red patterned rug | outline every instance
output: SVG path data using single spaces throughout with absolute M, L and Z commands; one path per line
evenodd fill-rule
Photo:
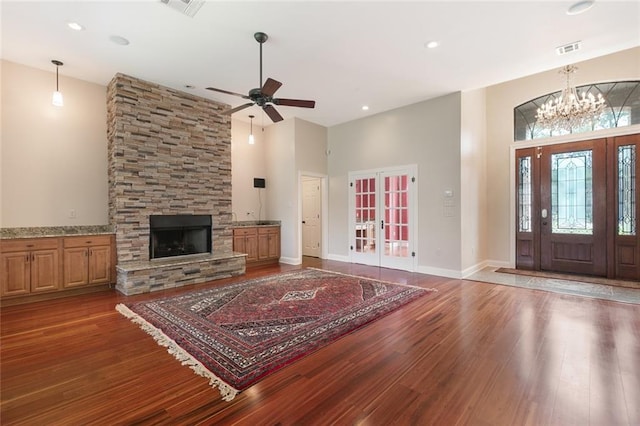
M 413 300 L 434 290 L 421 288 L 313 269 L 305 269 L 144 302 L 117 305 L 116 309 L 141 327 L 185 365 L 189 365 L 196 373 L 209 379 L 211 386 L 218 387 L 224 400 L 230 401 L 238 394 L 263 378 L 347 334 L 397 309 Z

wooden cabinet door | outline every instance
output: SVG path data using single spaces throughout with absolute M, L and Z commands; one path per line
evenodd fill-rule
M 88 283 L 93 284 L 107 283 L 110 282 L 111 260 L 111 250 L 110 246 L 98 246 L 89 248 Z
M 58 250 L 42 250 L 31 252 L 31 287 L 30 285 L 31 292 L 37 292 L 57 290 L 59 287 L 59 266 Z
M 30 253 L 25 251 L 17 252 L 3 253 L 1 257 L 2 272 L 1 277 L 2 281 L 0 290 L 2 296 L 6 296 L 26 294 L 30 293 L 30 282 L 31 278 L 30 267 Z
M 258 260 L 264 260 L 269 258 L 269 246 L 270 234 L 266 230 L 260 229 L 258 237 Z
M 247 255 L 246 262 L 250 262 L 258 260 L 258 237 L 256 233 L 245 236 L 245 248 Z
M 259 251 L 258 256 L 260 260 L 269 259 L 275 259 L 280 257 L 280 244 L 279 227 L 270 227 L 268 228 L 261 228 L 259 231 L 259 240 L 258 247 Z
M 64 248 L 64 287 L 76 287 L 86 285 L 88 282 L 88 249 L 83 247 L 76 248 Z

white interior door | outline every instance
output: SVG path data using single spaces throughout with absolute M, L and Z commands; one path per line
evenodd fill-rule
M 322 208 L 321 201 L 321 178 L 309 177 L 304 177 L 302 183 L 302 238 L 303 256 L 321 257 L 321 237 L 322 233 L 321 222 L 321 212 Z
M 355 172 L 349 174 L 350 190 L 350 250 L 352 262 L 412 271 L 415 270 L 415 244 L 417 208 L 416 192 L 416 166 L 409 166 L 401 168 L 387 169 L 370 172 Z

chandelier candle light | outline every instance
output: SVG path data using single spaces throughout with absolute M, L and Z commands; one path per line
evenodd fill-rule
M 567 65 L 560 70 L 560 73 L 566 75 L 566 86 L 562 91 L 560 97 L 549 101 L 538 108 L 536 117 L 537 123 L 544 127 L 558 130 L 563 129 L 569 132 L 573 128 L 582 126 L 598 117 L 605 106 L 605 101 L 601 94 L 598 94 L 597 99 L 593 94 L 584 92 L 580 96 L 575 87 L 571 85 L 571 76 L 578 68 L 572 65 Z

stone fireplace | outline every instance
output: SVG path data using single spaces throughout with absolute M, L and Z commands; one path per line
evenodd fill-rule
M 117 290 L 128 295 L 192 284 L 242 274 L 245 270 L 245 257 L 232 252 L 231 205 L 231 119 L 219 113 L 229 106 L 121 74 L 117 74 L 107 86 L 108 131 L 109 217 L 116 234 L 117 268 Z M 185 230 L 167 229 L 166 218 L 209 218 L 204 230 L 186 229 L 187 239 L 198 235 L 198 239 L 208 241 L 208 247 L 185 248 Z M 155 245 L 151 235 L 152 222 L 164 226 L 165 237 L 174 238 L 172 249 L 165 245 L 160 251 L 183 251 L 177 256 L 154 256 L 151 247 Z M 174 221 L 168 228 L 176 228 Z

